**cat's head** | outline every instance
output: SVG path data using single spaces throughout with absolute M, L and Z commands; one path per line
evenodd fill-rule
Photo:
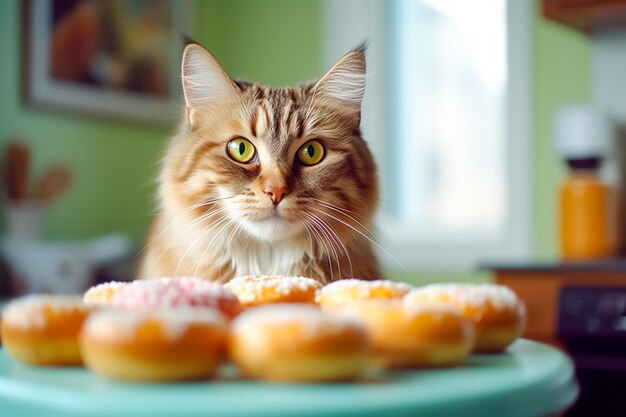
M 334 239 L 327 227 L 343 238 L 355 228 L 364 233 L 363 224 L 369 224 L 377 204 L 377 178 L 372 157 L 360 134 L 361 104 L 365 88 L 365 58 L 363 48 L 353 50 L 340 59 L 319 81 L 288 88 L 270 88 L 258 84 L 233 80 L 210 53 L 200 45 L 192 43 L 185 47 L 182 63 L 182 77 L 186 108 L 186 119 L 180 134 L 175 139 L 166 158 L 162 191 L 175 199 L 179 210 L 189 209 L 198 216 L 206 215 L 209 222 L 236 225 L 242 231 L 260 240 L 277 241 L 313 233 L 321 239 Z

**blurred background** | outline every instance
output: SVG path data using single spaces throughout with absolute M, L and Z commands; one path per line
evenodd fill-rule
M 363 133 L 380 167 L 383 203 L 377 221 L 388 276 L 418 284 L 440 281 L 496 281 L 510 286 L 523 298 L 530 310 L 527 336 L 581 351 L 576 364 L 585 370 L 585 357 L 596 357 L 590 378 L 624 378 L 624 373 L 607 377 L 596 366 L 626 371 L 626 357 L 585 350 L 597 340 L 622 340 L 626 324 L 626 262 L 622 261 L 623 221 L 623 127 L 626 122 L 626 0 L 578 0 L 205 0 L 189 1 L 3 0 L 0 4 L 0 148 L 4 154 L 4 197 L 0 206 L 3 262 L 0 294 L 37 291 L 73 292 L 97 281 L 129 278 L 154 210 L 155 179 L 165 145 L 180 119 L 183 108 L 178 71 L 183 33 L 210 49 L 232 76 L 276 86 L 316 79 L 343 54 L 368 39 L 368 83 L 363 110 Z
M 212 51 L 231 75 L 273 85 L 285 85 L 318 78 L 342 53 L 369 39 L 369 76 L 364 113 L 364 134 L 377 158 L 383 178 L 383 205 L 381 222 L 383 245 L 409 270 L 409 274 L 387 255 L 382 255 L 391 273 L 416 282 L 445 279 L 489 280 L 489 274 L 477 271 L 477 265 L 503 259 L 557 259 L 557 186 L 565 174 L 564 166 L 553 150 L 552 128 L 555 111 L 564 104 L 592 101 L 592 36 L 544 18 L 541 2 L 492 0 L 457 2 L 449 0 L 376 2 L 281 0 L 95 2 L 91 1 L 5 1 L 1 3 L 0 118 L 2 148 L 17 139 L 30 148 L 32 183 L 54 164 L 63 163 L 73 172 L 71 186 L 45 210 L 41 236 L 50 240 L 92 239 L 113 232 L 125 233 L 139 246 L 151 220 L 159 158 L 182 110 L 177 71 L 180 53 L 178 33 L 187 33 Z M 122 80 L 125 70 L 128 78 L 156 80 L 153 87 Z M 124 64 L 124 53 L 139 62 L 134 67 Z

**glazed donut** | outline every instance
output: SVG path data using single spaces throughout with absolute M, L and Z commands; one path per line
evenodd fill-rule
M 228 290 L 218 283 L 198 278 L 184 277 L 186 278 L 165 278 L 149 280 L 140 280 L 127 283 L 114 282 L 101 284 L 91 288 L 84 294 L 84 299 L 87 304 L 108 305 L 130 308 L 175 307 L 184 306 L 216 308 L 229 318 L 235 317 L 241 310 L 241 306 L 235 294 Z
M 92 314 L 86 322 L 80 337 L 80 345 L 85 364 L 92 371 L 109 378 L 122 380 L 152 382 L 158 382 L 201 379 L 210 377 L 224 358 L 227 338 L 227 322 L 225 317 L 215 309 L 179 307 L 156 310 L 141 310 L 107 309 Z
M 32 295 L 17 299 L 9 303 L 4 310 L 1 328 L 1 338 L 8 353 L 11 357 L 20 362 L 31 365 L 46 366 L 80 365 L 82 361 L 79 349 L 79 334 L 84 321 L 89 313 L 89 308 L 85 306 L 80 296 L 54 296 Z
M 353 319 L 337 314 L 330 314 L 314 306 L 302 304 L 274 304 L 248 309 L 233 321 L 229 341 L 229 355 L 245 374 L 254 378 L 273 381 L 311 382 L 347 380 L 357 377 L 363 368 L 368 358 L 369 344 L 365 329 L 361 323 Z
M 373 301 L 359 302 L 347 307 L 345 311 L 355 315 L 365 323 L 373 348 L 374 365 L 384 367 L 439 367 L 459 364 L 471 353 L 475 340 L 473 325 L 454 308 L 440 305 L 424 305 L 416 308 L 405 306 L 401 300 L 371 300 Z
M 524 305 L 514 292 L 505 286 L 493 284 L 434 284 L 413 290 L 404 299 L 405 304 L 411 306 L 418 306 L 423 303 L 433 303 L 446 304 L 459 309 L 474 324 L 476 331 L 476 352 L 495 352 L 502 351 L 523 333 L 526 319 L 526 313 Z
M 263 304 L 276 303 L 305 303 L 314 304 L 317 290 L 321 287 L 320 283 L 314 279 L 303 277 L 275 276 L 247 276 L 234 278 L 224 285 L 225 287 L 235 293 L 243 307 L 250 307 Z
M 413 287 L 406 283 L 383 280 L 366 281 L 357 279 L 343 279 L 331 283 L 323 287 L 318 293 L 317 300 L 321 307 L 326 308 L 340 308 L 358 301 L 373 300 L 399 299 L 409 292 Z

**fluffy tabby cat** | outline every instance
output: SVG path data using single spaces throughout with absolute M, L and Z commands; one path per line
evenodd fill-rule
M 348 277 L 375 279 L 381 277 L 379 265 L 370 240 L 372 223 L 378 200 L 378 188 L 375 164 L 359 129 L 366 68 L 363 47 L 347 53 L 317 82 L 289 88 L 270 88 L 258 84 L 231 79 L 212 55 L 199 44 L 191 43 L 185 47 L 182 62 L 182 76 L 187 118 L 167 149 L 160 178 L 159 213 L 152 227 L 139 272 L 140 279 L 167 276 L 200 276 L 224 282 L 235 276 L 256 274 L 304 275 L 325 282 Z

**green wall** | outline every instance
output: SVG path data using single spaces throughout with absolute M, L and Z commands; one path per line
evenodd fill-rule
M 196 1 L 198 18 L 196 22 L 195 37 L 215 54 L 230 75 L 236 78 L 251 79 L 268 85 L 287 85 L 317 78 L 321 75 L 321 9 L 319 1 L 305 0 L 241 0 L 223 1 Z
M 16 0 L 2 0 L 0 7 L 0 146 L 11 136 L 23 137 L 31 146 L 35 155 L 35 169 L 38 173 L 50 162 L 60 160 L 69 162 L 77 173 L 77 181 L 70 194 L 50 209 L 45 230 L 46 236 L 56 239 L 89 237 L 112 230 L 125 231 L 140 239 L 149 222 L 154 188 L 153 180 L 164 143 L 171 129 L 104 121 L 72 114 L 34 109 L 23 104 L 19 82 L 21 75 L 20 2 Z M 288 84 L 318 77 L 323 70 L 321 66 L 321 6 L 317 1 L 291 0 L 211 0 L 197 2 L 195 29 L 189 29 L 192 36 L 209 48 L 232 76 L 254 79 L 271 85 Z M 590 42 L 586 36 L 542 18 L 537 9 L 532 28 L 532 60 L 534 133 L 533 138 L 533 205 L 535 252 L 538 258 L 551 259 L 556 258 L 556 188 L 564 172 L 553 152 L 551 130 L 553 113 L 558 106 L 573 101 L 590 100 Z M 490 274 L 438 274 L 421 271 L 401 278 L 417 282 L 466 279 L 486 281 Z
M 533 180 L 535 252 L 538 258 L 550 260 L 557 258 L 557 188 L 565 173 L 565 169 L 553 150 L 553 141 L 552 126 L 554 113 L 558 107 L 573 102 L 589 102 L 591 98 L 591 73 L 590 40 L 588 36 L 567 27 L 548 21 L 537 14 L 533 29 L 533 75 L 534 79 L 533 98 L 534 129 L 533 148 Z

